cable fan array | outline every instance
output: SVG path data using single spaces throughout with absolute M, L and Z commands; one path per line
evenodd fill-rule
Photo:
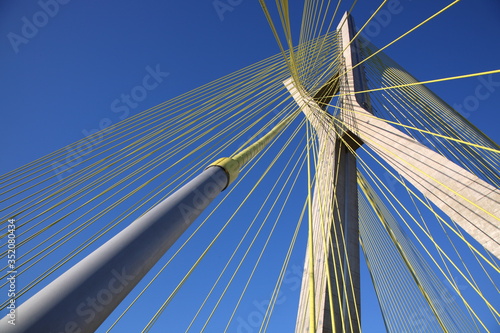
M 352 288 L 351 271 L 336 271 L 328 261 L 320 263 L 326 287 L 324 291 L 314 290 L 314 277 L 302 276 L 304 265 L 314 265 L 314 253 L 306 243 L 316 242 L 326 257 L 349 252 L 345 239 L 329 235 L 336 199 L 324 195 L 335 191 L 335 177 L 339 151 L 331 151 L 322 142 L 352 140 L 343 130 L 347 126 L 340 114 L 347 111 L 345 100 L 356 94 L 345 89 L 344 50 L 351 45 L 342 45 L 340 32 L 332 29 L 342 2 L 306 0 L 296 42 L 288 1 L 276 1 L 276 11 L 263 0 L 259 1 L 282 52 L 165 102 L 23 166 L 0 177 L 1 257 L 0 309 L 4 315 L 8 304 L 8 220 L 16 221 L 16 270 L 20 284 L 16 301 L 21 303 L 130 223 L 156 205 L 219 157 L 235 155 L 289 116 L 294 118 L 280 134 L 243 169 L 239 178 L 188 231 L 101 327 L 103 332 L 169 330 L 177 332 L 285 331 L 304 331 L 317 325 L 318 293 L 323 292 L 332 322 L 335 317 L 335 297 L 332 291 Z M 350 151 L 356 158 L 359 214 L 359 235 L 362 263 L 362 279 L 371 281 L 387 332 L 425 331 L 430 332 L 492 332 L 500 323 L 498 287 L 500 268 L 496 259 L 366 145 Z M 419 82 L 382 51 L 458 3 L 454 1 L 379 50 L 359 35 L 388 1 L 384 0 L 354 36 L 362 59 L 359 65 L 366 79 L 366 90 L 358 93 L 369 94 L 373 118 L 391 125 L 498 189 L 499 185 L 500 147 L 422 84 L 490 74 L 498 74 L 499 70 Z M 319 106 L 321 132 L 309 123 L 282 82 L 291 77 Z M 352 330 L 361 330 L 365 314 L 379 309 L 361 308 L 340 309 L 347 321 L 358 323 Z M 301 284 L 309 294 L 311 308 L 295 321 Z M 318 213 L 326 224 L 314 229 L 311 216 Z M 334 280 L 330 272 L 346 278 Z M 358 297 L 352 289 L 347 293 Z

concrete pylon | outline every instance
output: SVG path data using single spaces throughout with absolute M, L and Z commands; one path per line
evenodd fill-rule
M 356 162 L 354 151 L 361 143 L 354 140 L 347 141 L 328 128 L 332 125 L 322 109 L 309 97 L 302 96 L 295 87 L 292 80 L 288 80 L 284 83 L 317 132 L 319 145 L 319 151 L 312 208 L 313 242 L 313 255 L 314 265 L 315 319 L 316 332 L 359 332 L 360 320 L 360 296 L 358 212 Z M 311 332 L 309 322 L 311 307 L 309 303 L 309 256 L 305 264 L 296 328 L 296 332 Z
M 359 235 L 357 185 L 357 172 L 355 151 L 363 142 L 346 128 L 336 128 L 331 117 L 324 108 L 329 102 L 332 95 L 340 92 L 344 95 L 350 92 L 366 90 L 361 65 L 351 70 L 360 61 L 356 42 L 349 43 L 355 32 L 352 18 L 346 14 L 338 27 L 343 53 L 344 73 L 335 81 L 328 81 L 329 87 L 322 87 L 319 91 L 327 92 L 325 96 L 317 92 L 312 98 L 292 77 L 284 82 L 286 87 L 317 133 L 319 145 L 318 161 L 316 166 L 312 221 L 313 231 L 312 239 L 313 255 L 314 297 L 315 333 L 344 332 L 360 332 L 361 317 L 360 300 Z M 296 332 L 312 332 L 310 321 L 312 309 L 309 299 L 310 259 L 307 256 L 303 278 L 296 327 Z M 354 105 L 370 110 L 369 98 L 365 93 L 343 97 L 341 108 L 347 109 Z
M 341 36 L 343 48 L 349 45 L 344 52 L 345 70 L 346 74 L 342 78 L 345 84 L 339 85 L 347 90 L 342 95 L 343 105 L 339 117 L 344 126 L 346 131 L 369 147 L 380 157 L 454 221 L 487 250 L 500 260 L 500 190 L 438 153 L 432 150 L 388 123 L 373 116 L 371 110 L 368 93 L 358 93 L 349 96 L 344 94 L 351 92 L 367 91 L 361 65 L 350 71 L 361 60 L 357 48 L 357 43 L 348 44 L 354 33 L 352 21 L 348 24 L 341 29 Z M 389 67 L 387 71 L 393 68 Z
M 452 219 L 481 245 L 495 256 L 500 259 L 500 190 L 498 189 L 407 135 L 383 121 L 375 118 L 360 107 L 354 107 L 349 115 L 350 129 L 355 134 L 380 157 L 392 167 L 442 211 Z
M 340 93 L 340 111 L 335 120 L 321 107 L 329 103 L 328 96 L 310 96 L 292 77 L 284 82 L 286 87 L 317 133 L 320 149 L 317 166 L 313 205 L 313 245 L 315 308 L 315 333 L 340 332 L 360 332 L 360 318 L 358 212 L 355 150 L 362 144 L 366 145 L 475 239 L 486 249 L 500 259 L 500 190 L 491 185 L 387 123 L 373 116 L 368 94 L 358 92 L 367 91 L 357 42 L 351 42 L 355 32 L 352 19 L 346 13 L 337 29 L 343 55 L 343 67 L 337 75 L 339 82 L 328 83 L 337 88 L 333 93 L 328 87 L 322 87 L 319 91 L 328 91 L 332 95 Z M 306 262 L 299 305 L 296 332 L 312 332 L 308 319 L 310 312 L 308 280 L 309 276 L 308 265 L 309 257 Z

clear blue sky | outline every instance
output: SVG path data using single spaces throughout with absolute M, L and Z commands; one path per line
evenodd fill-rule
M 232 10 L 219 15 L 210 0 L 162 1 L 145 0 L 73 1 L 48 9 L 53 11 L 52 16 L 40 16 L 41 6 L 37 1 L 10 1 L 0 2 L 0 113 L 2 128 L 0 143 L 0 173 L 4 173 L 84 137 L 89 132 L 99 127 L 102 119 L 107 118 L 118 123 L 120 114 L 113 112 L 112 102 L 141 83 L 149 68 L 159 68 L 164 74 L 160 84 L 130 110 L 131 115 L 279 52 L 277 45 L 258 2 L 249 0 L 233 1 Z M 499 69 L 500 2 L 494 0 L 463 1 L 447 12 L 384 51 L 421 81 Z M 463 109 L 466 117 L 495 141 L 500 142 L 500 74 L 490 77 L 465 79 L 430 85 L 432 89 L 449 104 Z M 430 1 L 402 0 L 393 2 L 398 12 L 373 23 L 367 33 L 374 45 L 383 46 L 452 1 L 438 0 Z M 352 13 L 359 27 L 378 6 L 378 2 L 360 0 Z M 300 24 L 301 1 L 291 1 L 293 25 Z M 474 99 L 478 87 L 489 80 L 490 95 L 482 100 Z M 32 23 L 34 19 L 42 20 L 35 32 L 23 27 L 26 19 Z M 365 332 L 382 332 L 370 327 Z M 293 264 L 301 264 L 297 257 Z M 291 327 L 293 320 L 284 327 Z M 293 305 L 288 302 L 282 307 Z
M 3 125 L 1 170 L 6 171 L 81 138 L 83 130 L 97 128 L 101 118 L 109 116 L 113 122 L 118 121 L 116 114 L 111 112 L 111 103 L 139 83 L 147 73 L 145 67 L 159 65 L 162 71 L 170 73 L 169 77 L 131 112 L 137 112 L 271 55 L 276 54 L 279 50 L 258 4 L 247 0 L 243 1 L 231 11 L 225 12 L 221 21 L 210 0 L 198 1 L 159 2 L 147 1 L 70 2 L 60 6 L 58 13 L 30 39 L 18 45 L 18 54 L 7 37 L 8 33 L 22 34 L 23 17 L 31 18 L 41 9 L 36 1 L 3 1 L 0 5 L 1 56 L 0 107 Z M 498 45 L 496 35 L 500 29 L 500 6 L 496 0 L 461 1 L 449 11 L 389 48 L 387 53 L 420 80 L 424 80 L 477 72 L 498 68 Z M 448 3 L 447 1 L 418 1 L 400 0 L 401 13 L 391 16 L 389 25 L 374 24 L 369 31 L 381 33 L 370 39 L 378 46 L 384 45 Z M 495 139 L 497 132 L 492 117 L 499 115 L 496 108 L 500 94 L 496 89 L 469 117 L 471 121 Z M 479 82 L 474 78 L 449 83 L 435 84 L 431 87 L 446 101 L 453 105 L 463 103 L 465 96 L 472 95 Z M 359 26 L 376 7 L 376 2 L 360 1 L 353 13 Z M 293 22 L 301 22 L 297 14 Z

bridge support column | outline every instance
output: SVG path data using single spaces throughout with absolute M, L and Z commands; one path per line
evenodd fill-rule
M 313 247 L 316 333 L 345 332 L 359 333 L 361 322 L 360 299 L 359 236 L 356 157 L 355 151 L 363 142 L 345 128 L 337 128 L 328 114 L 319 105 L 317 100 L 312 97 L 290 78 L 284 84 L 317 133 L 320 148 L 316 170 L 313 206 L 313 244 L 307 244 Z M 341 45 L 344 45 L 343 66 L 337 82 L 330 82 L 332 89 L 321 89 L 332 95 L 337 93 L 339 89 L 343 92 L 366 90 L 361 66 L 351 69 L 360 61 L 356 42 L 350 43 L 355 32 L 352 18 L 345 13 L 338 28 Z M 309 258 L 307 258 L 303 278 L 296 328 L 296 332 L 311 332 L 309 325 L 308 276 Z M 365 94 L 358 94 L 353 97 L 348 96 L 342 100 L 342 109 L 348 109 L 353 104 L 369 108 L 369 97 Z M 326 107 L 331 97 L 314 96 L 321 100 Z
M 139 218 L 111 239 L 71 268 L 24 303 L 17 310 L 16 326 L 8 323 L 8 316 L 0 320 L 0 332 L 18 333 L 65 332 L 94 332 L 107 317 L 208 205 L 230 182 L 226 170 L 218 166 L 211 166 L 172 195 Z
M 281 132 L 295 118 L 296 114 L 291 114 L 258 140 L 231 158 L 221 158 L 213 163 L 199 175 L 142 216 L 21 305 L 17 310 L 16 326 L 10 325 L 8 315 L 0 321 L 0 332 L 19 333 L 59 332 L 94 332 L 161 257 L 204 210 L 218 194 L 236 179 L 241 168 L 253 158 Z
M 356 158 L 354 151 L 357 147 L 347 145 L 340 137 L 334 141 L 330 140 L 319 146 L 334 146 L 325 149 L 324 160 L 317 170 L 316 187 L 313 206 L 314 211 L 313 222 L 315 228 L 313 234 L 315 253 L 314 259 L 317 266 L 314 276 L 318 275 L 317 282 L 321 280 L 322 286 L 318 286 L 316 290 L 321 291 L 323 300 L 319 305 L 317 332 L 327 333 L 332 332 L 360 332 L 360 286 L 359 245 L 357 175 Z M 321 278 L 320 274 L 326 275 Z
M 358 93 L 367 90 L 356 41 L 351 42 L 354 35 L 354 26 L 351 18 L 346 14 L 338 27 L 340 43 L 343 51 L 343 65 L 336 76 L 340 82 L 328 83 L 337 88 L 333 93 L 326 85 L 318 91 L 329 91 L 330 96 L 340 92 L 340 112 L 334 118 L 318 105 L 329 105 L 329 96 L 312 96 L 291 78 L 283 82 L 286 87 L 317 133 L 320 150 L 317 163 L 313 207 L 313 242 L 307 246 L 313 246 L 315 309 L 316 333 L 335 332 L 360 332 L 359 256 L 357 184 L 355 149 L 363 143 L 367 146 L 425 196 L 496 257 L 500 259 L 500 190 L 496 188 L 382 120 L 372 115 L 368 93 Z M 308 325 L 309 307 L 308 268 L 309 256 L 305 266 L 296 329 L 297 333 L 312 332 Z
M 316 332 L 326 333 L 333 332 L 360 332 L 360 288 L 359 259 L 358 205 L 357 192 L 357 172 L 355 151 L 361 143 L 350 133 L 343 136 L 340 129 L 332 130 L 331 120 L 312 98 L 300 92 L 294 84 L 293 79 L 283 82 L 316 131 L 319 143 L 319 153 L 316 167 L 314 196 L 312 208 L 313 242 L 307 246 L 313 246 L 315 307 Z M 296 332 L 310 332 L 309 325 L 310 310 L 308 280 L 310 275 L 308 270 L 310 257 L 307 257 L 305 266 L 296 327 Z

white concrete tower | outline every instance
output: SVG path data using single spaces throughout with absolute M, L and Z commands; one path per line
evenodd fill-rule
M 309 264 L 310 256 L 306 258 L 296 326 L 296 332 L 326 333 L 331 332 L 359 332 L 361 323 L 360 298 L 358 212 L 356 164 L 356 149 L 363 144 L 367 146 L 475 239 L 496 257 L 500 259 L 500 190 L 382 120 L 372 116 L 368 93 L 358 93 L 367 90 L 362 66 L 357 40 L 352 41 L 355 31 L 352 18 L 346 13 L 338 27 L 339 39 L 343 65 L 336 79 L 332 79 L 312 97 L 300 84 L 291 78 L 283 82 L 317 133 L 319 146 L 313 203 L 312 227 L 313 231 L 312 251 L 313 265 Z M 335 116 L 339 121 L 335 121 L 323 108 L 334 94 L 339 94 L 340 112 Z M 314 307 L 310 303 L 310 292 L 314 293 Z M 310 313 L 314 313 L 314 324 L 311 324 Z M 315 288 L 310 288 L 313 279 Z

